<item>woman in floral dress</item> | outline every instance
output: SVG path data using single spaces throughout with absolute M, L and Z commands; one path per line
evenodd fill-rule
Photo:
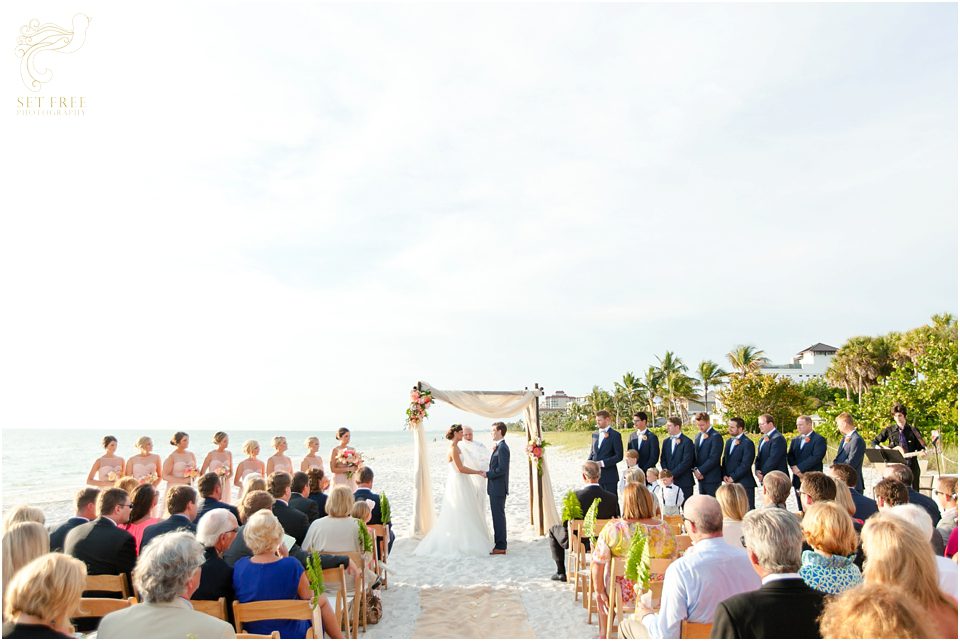
M 804 537 L 813 550 L 805 550 L 802 554 L 802 563 L 799 573 L 809 587 L 830 594 L 838 594 L 849 588 L 859 585 L 863 580 L 860 571 L 854 562 L 858 539 L 851 517 L 838 503 L 831 501 L 822 501 L 807 507 L 802 523 Z

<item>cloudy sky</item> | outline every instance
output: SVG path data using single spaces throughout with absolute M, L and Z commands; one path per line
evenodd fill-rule
M 10 51 L 3 75 L 6 167 L 1 238 L 4 427 L 157 428 L 400 428 L 409 387 L 420 379 L 448 389 L 517 389 L 535 383 L 577 394 L 645 368 L 669 348 L 692 366 L 750 342 L 781 363 L 809 344 L 917 326 L 939 311 L 957 312 L 957 9 L 955 5 L 827 5 L 443 4 L 169 3 L 147 7 L 84 1 L 32 3 L 20 0 L 0 4 L 0 20 Z M 16 97 L 28 95 L 12 52 L 19 27 L 31 18 L 67 25 L 77 11 L 92 17 L 84 47 L 70 55 L 40 54 L 55 76 L 40 95 L 85 96 L 84 117 L 17 116 Z M 460 416 L 439 409 L 437 423 Z

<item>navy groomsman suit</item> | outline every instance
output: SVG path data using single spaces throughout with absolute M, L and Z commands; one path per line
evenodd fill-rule
M 738 483 L 744 487 L 748 498 L 750 509 L 755 509 L 755 493 L 757 485 L 752 468 L 755 455 L 755 445 L 744 433 L 737 437 L 731 437 L 724 446 L 724 450 L 722 466 L 724 475 L 730 477 L 734 483 Z
M 639 454 L 638 463 L 638 467 L 645 472 L 649 469 L 656 467 L 660 457 L 660 447 L 658 437 L 649 429 L 645 429 L 642 435 L 638 431 L 634 431 L 629 437 L 627 450 L 636 450 Z
M 712 427 L 705 432 L 698 434 L 695 441 L 695 466 L 704 478 L 698 481 L 699 493 L 705 495 L 714 496 L 722 481 L 722 473 L 721 460 L 723 449 L 723 439 Z
M 621 434 L 612 427 L 608 427 L 603 430 L 599 430 L 593 433 L 591 449 L 588 460 L 599 462 L 601 469 L 599 484 L 604 490 L 616 494 L 619 480 L 619 474 L 617 470 L 617 465 L 623 458 L 623 444 Z M 605 438 L 599 438 L 602 433 Z
M 775 470 L 780 471 L 789 476 L 787 461 L 787 445 L 784 436 L 774 427 L 768 434 L 761 437 L 758 448 L 755 464 L 756 471 L 765 474 Z
M 841 442 L 838 452 L 833 462 L 834 464 L 841 463 L 851 466 L 857 472 L 857 482 L 855 488 L 858 492 L 862 494 L 865 488 L 862 472 L 862 467 L 866 444 L 855 429 L 851 434 L 847 435 Z
M 661 467 L 670 470 L 674 477 L 674 484 L 681 488 L 685 500 L 693 494 L 694 477 L 692 471 L 695 459 L 694 446 L 693 441 L 681 433 L 674 437 L 670 436 L 665 438 L 661 451 Z
M 788 465 L 797 467 L 801 474 L 812 471 L 823 472 L 823 460 L 826 454 L 827 443 L 825 438 L 813 431 L 805 436 L 799 435 L 791 441 L 787 457 Z M 801 481 L 800 475 L 794 473 L 792 483 L 795 490 L 799 492 Z

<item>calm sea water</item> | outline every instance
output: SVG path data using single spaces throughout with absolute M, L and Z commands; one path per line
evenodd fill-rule
M 5 429 L 0 432 L 2 452 L 2 507 L 4 512 L 14 505 L 28 503 L 44 510 L 48 526 L 60 523 L 74 514 L 73 497 L 78 489 L 85 486 L 87 475 L 94 461 L 103 454 L 102 439 L 107 433 L 93 430 L 25 430 Z M 321 445 L 319 453 L 328 472 L 330 450 L 337 445 L 333 433 L 284 430 L 231 431 L 229 450 L 233 452 L 235 465 L 246 456 L 241 451 L 242 443 L 249 439 L 256 439 L 261 445 L 260 459 L 264 461 L 273 454 L 272 442 L 273 436 L 286 436 L 289 446 L 288 454 L 296 466 L 307 451 L 304 442 L 308 436 L 319 436 Z M 350 444 L 366 454 L 382 448 L 401 446 L 413 447 L 413 436 L 408 431 L 395 430 L 353 430 Z M 164 459 L 174 448 L 168 444 L 173 432 L 123 431 L 109 432 L 118 439 L 117 454 L 125 459 L 138 453 L 133 444 L 141 436 L 150 436 L 154 444 L 154 452 Z M 212 437 L 216 430 L 190 430 L 190 449 L 200 465 L 207 452 L 214 448 Z M 442 437 L 442 432 L 428 433 L 428 442 Z

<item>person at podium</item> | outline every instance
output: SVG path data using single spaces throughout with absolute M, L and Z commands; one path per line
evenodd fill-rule
M 925 452 L 926 446 L 918 430 L 907 422 L 907 411 L 904 405 L 896 402 L 891 411 L 895 423 L 884 429 L 873 441 L 874 447 L 884 444 L 892 448 L 900 447 L 905 455 L 915 452 Z M 920 481 L 920 468 L 918 458 L 914 456 L 907 458 L 908 465 L 913 473 L 912 486 L 915 491 L 919 491 Z

